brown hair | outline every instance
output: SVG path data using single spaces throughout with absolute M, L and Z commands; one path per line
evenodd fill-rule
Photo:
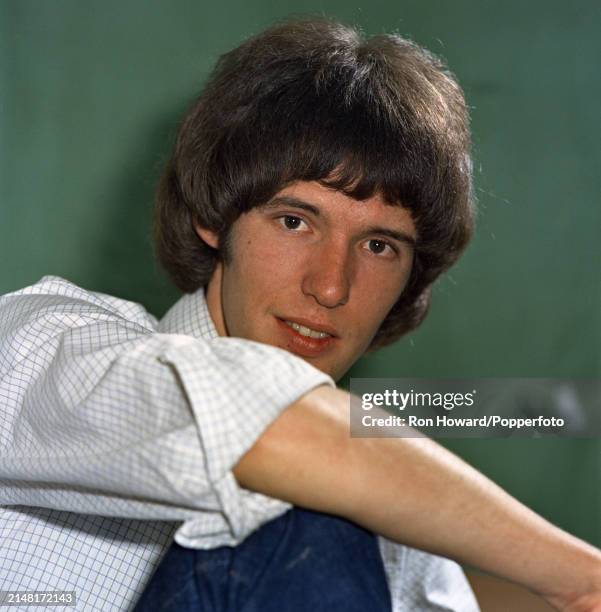
M 407 286 L 381 325 L 369 349 L 385 346 L 419 325 L 429 309 L 432 282 L 458 259 L 471 237 L 474 217 L 468 115 L 462 91 L 441 60 L 412 42 L 392 33 L 363 39 L 355 29 L 326 19 L 310 19 L 275 25 L 220 58 L 204 90 L 182 122 L 172 157 L 160 182 L 157 200 L 155 234 L 158 257 L 175 284 L 185 292 L 192 292 L 209 282 L 218 258 L 228 258 L 202 241 L 194 231 L 194 222 L 219 234 L 221 244 L 226 244 L 232 223 L 243 213 L 268 201 L 290 182 L 316 180 L 360 200 L 380 192 L 390 205 L 402 205 L 411 211 L 418 234 L 413 269 Z

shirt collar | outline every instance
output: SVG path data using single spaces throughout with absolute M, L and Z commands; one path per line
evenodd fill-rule
M 206 300 L 204 287 L 200 287 L 196 292 L 184 295 L 171 307 L 158 324 L 158 331 L 164 333 L 169 333 L 190 335 L 197 338 L 208 339 L 212 340 L 218 337 L 219 335 L 210 315 Z

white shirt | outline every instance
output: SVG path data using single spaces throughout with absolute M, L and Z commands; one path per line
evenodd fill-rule
M 246 340 L 219 337 L 208 312 L 203 290 L 182 297 L 159 323 L 138 304 L 82 289 L 58 277 L 45 277 L 35 285 L 0 298 L 0 505 L 0 590 L 75 590 L 78 610 L 130 610 L 174 537 L 181 546 L 204 548 L 238 544 L 255 529 L 289 509 L 290 504 L 239 488 L 231 469 L 281 411 L 313 387 L 323 384 L 335 385 L 331 378 L 301 359 L 281 349 Z M 459 566 L 447 560 L 379 539 L 395 610 L 478 610 L 475 600 Z

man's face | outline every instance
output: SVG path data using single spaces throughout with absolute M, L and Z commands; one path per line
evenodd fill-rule
M 358 201 L 315 182 L 296 182 L 283 189 L 267 204 L 242 215 L 234 224 L 230 238 L 229 262 L 218 266 L 208 288 L 209 310 L 220 334 L 244 338 L 276 346 L 292 352 L 338 380 L 367 349 L 382 322 L 406 285 L 411 271 L 416 230 L 409 211 L 401 207 L 387 205 L 379 195 L 364 201 Z M 199 228 L 199 233 L 207 243 L 217 246 L 215 234 Z

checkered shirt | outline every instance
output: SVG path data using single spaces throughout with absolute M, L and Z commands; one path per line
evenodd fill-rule
M 219 337 L 208 312 L 203 290 L 183 296 L 159 322 L 139 304 L 82 289 L 58 277 L 47 276 L 31 287 L 0 297 L 0 590 L 75 590 L 78 610 L 110 611 L 131 609 L 173 539 L 185 547 L 204 548 L 238 544 L 255 529 L 289 509 L 291 505 L 239 487 L 231 469 L 282 411 L 311 389 L 321 384 L 335 385 L 331 378 L 301 359 L 281 349 L 247 340 Z M 379 538 L 395 610 L 478 610 L 475 599 L 460 568 L 453 562 Z

